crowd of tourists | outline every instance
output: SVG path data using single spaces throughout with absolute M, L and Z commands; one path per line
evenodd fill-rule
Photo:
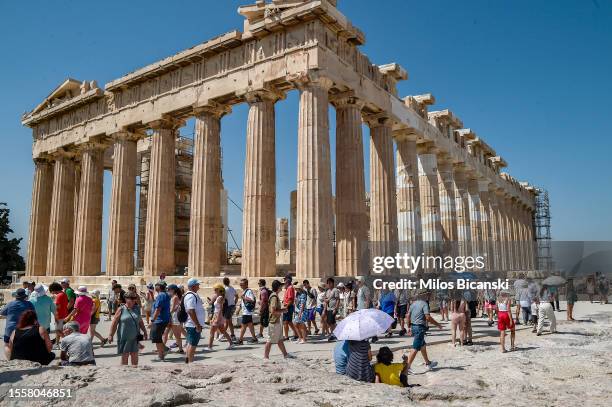
M 259 280 L 257 288 L 250 288 L 248 279 L 240 279 L 240 290 L 234 288 L 227 277 L 213 287 L 213 296 L 204 298 L 199 295 L 200 281 L 192 277 L 185 285 L 167 284 L 164 277 L 139 289 L 132 283 L 125 288 L 113 280 L 105 297 L 108 319 L 111 323 L 109 333 L 100 333 L 97 328 L 102 314 L 100 290 L 89 291 L 85 286 L 71 287 L 68 278 L 46 286 L 27 281 L 14 294 L 14 299 L 0 310 L 0 315 L 7 317 L 4 339 L 6 358 L 31 360 L 46 365 L 57 359 L 61 365 L 88 365 L 96 363 L 93 343 L 97 338 L 99 346 L 115 345 L 122 364 L 137 365 L 146 340 L 154 344 L 157 362 L 163 362 L 170 351 L 183 355 L 186 363 L 193 363 L 205 326 L 210 328 L 203 352 L 213 352 L 221 342 L 230 350 L 246 343 L 254 344 L 264 341 L 263 357 L 268 360 L 273 345 L 277 346 L 285 358 L 295 358 L 286 349 L 285 342 L 291 341 L 299 345 L 314 341 L 337 341 L 334 332 L 339 321 L 360 310 L 378 309 L 394 320 L 388 330 L 379 334 L 388 337 L 395 335 L 412 337 L 411 347 L 400 363 L 393 363 L 393 352 L 387 347 L 378 348 L 375 364 L 371 344 L 379 340 L 378 334 L 362 340 L 338 340 L 333 352 L 337 373 L 362 381 L 408 386 L 407 376 L 413 373 L 412 364 L 420 352 L 427 370 L 435 369 L 437 363 L 428 356 L 426 339 L 430 326 L 441 328 L 444 323 L 450 324 L 452 346 L 469 346 L 473 344 L 473 319 L 484 318 L 491 328 L 496 322 L 502 352 L 516 351 L 515 332 L 517 325 L 532 325 L 534 334 L 541 335 L 548 320 L 550 333 L 556 332 L 555 310 L 559 311 L 559 286 L 541 285 L 521 275 L 509 291 L 440 290 L 434 291 L 372 290 L 362 276 L 345 284 L 330 278 L 313 287 L 307 279 L 297 283 L 289 273 L 282 281 L 274 280 L 269 288 L 265 279 Z M 565 283 L 568 321 L 573 321 L 573 310 L 578 295 L 571 279 Z M 439 320 L 433 317 L 431 310 L 438 307 Z M 236 315 L 240 322 L 239 330 L 233 325 Z M 506 334 L 510 333 L 510 347 L 506 346 Z

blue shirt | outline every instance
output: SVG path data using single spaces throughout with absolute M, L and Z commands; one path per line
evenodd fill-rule
M 9 339 L 17 324 L 23 312 L 30 310 L 35 311 L 34 305 L 30 302 L 26 300 L 15 300 L 10 302 L 0 311 L 0 315 L 6 316 L 6 323 L 4 336 L 5 342 Z
M 30 301 L 34 306 L 37 316 L 38 321 L 40 325 L 48 330 L 50 329 L 51 315 L 55 313 L 56 309 L 55 303 L 54 303 L 52 298 L 47 295 L 40 296 L 34 295 L 30 298 Z
M 381 310 L 386 313 L 390 315 L 394 315 L 396 297 L 395 296 L 393 292 L 389 291 L 381 297 L 380 302 Z
M 410 309 L 410 321 L 412 325 L 417 325 L 426 326 L 426 315 L 430 314 L 429 306 L 426 301 L 422 300 L 417 300 L 411 304 Z
M 342 375 L 346 374 L 346 369 L 348 361 L 349 350 L 349 346 L 348 341 L 338 341 L 335 347 L 333 352 L 333 356 L 335 364 L 337 374 L 342 374 Z
M 165 292 L 163 291 L 158 293 L 152 308 L 153 314 L 158 308 L 160 311 L 158 317 L 152 323 L 161 324 L 168 323 L 170 320 L 170 296 Z

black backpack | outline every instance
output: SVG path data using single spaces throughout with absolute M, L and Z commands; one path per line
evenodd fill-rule
M 177 318 L 180 323 L 185 323 L 188 319 L 188 314 L 184 303 L 185 297 L 189 294 L 195 295 L 196 294 L 192 292 L 188 292 L 182 297 L 178 312 L 177 313 Z

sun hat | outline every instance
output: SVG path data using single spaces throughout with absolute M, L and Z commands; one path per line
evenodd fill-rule
M 167 288 L 168 290 L 172 290 L 176 291 L 178 290 L 178 286 L 175 284 L 169 284 Z
M 200 283 L 200 281 L 196 278 L 190 278 L 187 282 L 187 286 L 190 287 L 201 284 Z
M 87 287 L 85 286 L 79 286 L 76 293 L 78 295 L 86 295 L 88 294 Z
M 19 288 L 15 291 L 14 296 L 17 299 L 23 299 L 27 298 L 27 295 L 25 289 L 21 288 Z
M 34 289 L 34 291 L 38 297 L 44 296 L 46 292 L 45 287 L 41 284 L 37 284 Z
M 341 281 L 339 284 L 338 282 L 337 288 L 344 288 L 345 286 Z
M 127 292 L 124 296 L 125 299 L 138 299 L 138 295 L 135 293 L 131 292 Z
M 68 278 L 64 278 L 59 282 L 62 283 L 68 283 L 66 284 L 70 283 L 70 280 Z
M 92 295 L 99 296 L 100 292 L 98 289 L 96 289 L 92 291 Z

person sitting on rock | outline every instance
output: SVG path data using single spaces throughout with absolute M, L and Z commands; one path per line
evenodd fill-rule
M 413 387 L 408 384 L 407 375 L 408 364 L 407 366 L 408 354 L 402 355 L 403 363 L 393 363 L 393 353 L 389 347 L 384 346 L 380 348 L 376 357 L 377 361 L 374 365 L 375 383 L 382 383 L 395 386 L 406 387 Z
M 91 336 L 88 334 L 81 333 L 79 323 L 75 321 L 72 321 L 65 324 L 63 330 L 64 337 L 60 340 L 61 360 L 60 364 L 64 366 L 71 366 L 94 365 L 96 364 L 93 351 Z
M 27 310 L 21 314 L 15 329 L 11 334 L 9 342 L 7 355 L 9 360 L 26 360 L 39 363 L 42 365 L 47 365 L 55 358 L 55 354 L 51 352 L 52 344 L 46 329 L 39 324 L 34 310 Z

